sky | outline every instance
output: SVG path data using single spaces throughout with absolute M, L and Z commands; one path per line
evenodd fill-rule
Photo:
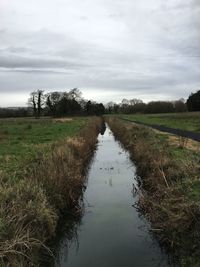
M 194 0 L 48 0 L 0 0 L 0 106 L 26 106 L 30 92 L 39 89 L 47 91 L 62 91 L 77 87 L 81 90 L 85 99 L 91 99 L 105 103 L 110 101 L 119 102 L 124 98 L 138 98 L 146 102 L 154 100 L 173 100 L 182 98 L 187 98 L 190 93 L 200 89 L 200 0 Z

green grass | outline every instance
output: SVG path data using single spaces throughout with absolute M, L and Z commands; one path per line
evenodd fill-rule
M 196 182 L 195 180 L 191 186 L 191 189 L 189 193 L 188 192 L 188 196 L 191 200 L 196 201 L 200 201 L 200 181 L 198 180 L 196 180 Z
M 155 132 L 154 135 L 157 140 L 158 140 L 157 145 L 157 147 L 159 143 L 163 145 L 167 142 L 168 144 L 166 148 L 166 149 L 170 154 L 173 159 L 173 161 L 177 163 L 178 166 L 185 166 L 189 167 L 189 163 L 193 168 L 193 172 L 192 176 L 193 180 L 189 175 L 188 178 L 183 183 L 183 191 L 185 192 L 185 196 L 194 201 L 199 201 L 200 203 L 200 182 L 199 178 L 200 178 L 199 174 L 196 170 L 199 165 L 200 154 L 200 150 L 198 150 L 188 149 L 187 144 L 186 147 L 180 147 L 176 144 L 172 142 L 170 142 L 169 135 L 160 134 L 159 132 Z M 190 174 L 192 173 L 192 170 L 189 170 Z
M 7 173 L 14 173 L 20 171 L 20 167 L 22 164 L 22 162 L 29 161 L 37 155 L 40 150 L 47 151 L 51 144 L 60 139 L 73 136 L 78 133 L 81 128 L 85 125 L 89 118 L 74 118 L 70 121 L 60 122 L 49 118 L 35 119 L 28 118 L 22 119 L 1 119 L 0 122 L 0 171 Z
M 200 131 L 200 112 L 190 112 L 192 113 L 186 112 L 188 113 L 177 113 L 157 114 L 132 114 L 130 115 L 120 114 L 119 117 L 125 118 L 136 121 L 141 122 L 152 124 L 156 124 L 185 130 L 197 132 L 199 133 Z

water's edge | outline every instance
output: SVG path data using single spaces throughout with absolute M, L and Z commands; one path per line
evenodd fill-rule
M 155 267 L 159 266 L 164 267 L 170 266 L 167 255 L 162 251 L 158 244 L 152 237 L 149 232 L 149 225 L 134 206 L 138 199 L 135 189 L 137 186 L 136 171 L 134 165 L 129 158 L 129 155 L 115 139 L 109 128 L 107 127 L 104 134 L 99 135 L 98 140 L 99 141 L 97 150 L 88 174 L 88 183 L 84 198 L 84 202 L 85 210 L 81 219 L 75 222 L 68 223 L 64 233 L 60 239 L 57 246 L 57 253 L 55 267 L 84 267 L 88 266 L 99 267 L 121 267 L 122 265 L 126 267 L 141 266 Z

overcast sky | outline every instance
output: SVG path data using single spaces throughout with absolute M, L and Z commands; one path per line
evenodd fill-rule
M 178 99 L 182 97 L 187 98 L 191 91 L 195 91 L 200 88 L 200 0 L 27 0 L 0 0 L 0 106 L 13 106 L 26 105 L 27 99 L 30 92 L 36 89 L 43 89 L 48 91 L 63 90 L 77 87 L 82 91 L 85 98 L 104 102 L 113 101 L 119 102 L 123 98 L 139 98 L 146 102 L 152 100 L 167 100 Z

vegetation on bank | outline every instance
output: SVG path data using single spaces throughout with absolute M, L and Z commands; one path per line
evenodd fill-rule
M 1 120 L 0 141 L 0 154 L 1 158 L 0 175 L 0 265 L 17 267 L 22 266 L 35 266 L 39 261 L 39 253 L 43 247 L 47 251 L 46 242 L 54 236 L 59 219 L 64 214 L 71 213 L 75 214 L 80 212 L 79 200 L 83 190 L 85 171 L 96 144 L 96 138 L 99 132 L 101 124 L 101 119 L 95 117 L 93 118 L 73 118 L 73 120 L 59 120 L 57 121 L 49 119 L 33 120 L 28 119 L 6 120 Z
M 130 152 L 133 160 L 136 162 L 137 172 L 141 179 L 142 183 L 139 195 L 139 207 L 150 221 L 152 226 L 152 230 L 160 241 L 165 247 L 173 252 L 174 256 L 178 258 L 181 266 L 191 266 L 195 267 L 200 265 L 199 257 L 200 253 L 200 224 L 199 220 L 200 212 L 200 178 L 199 174 L 200 164 L 199 160 L 200 156 L 199 150 L 195 151 L 171 142 L 167 135 L 161 134 L 153 130 L 143 126 L 129 123 L 112 116 L 107 118 L 108 123 L 115 135 Z
M 184 112 L 186 113 L 182 113 L 154 114 L 129 114 L 131 115 L 120 114 L 119 117 L 131 120 L 138 122 L 141 122 L 151 124 L 155 124 L 169 127 L 174 128 L 191 131 L 198 132 L 200 133 L 200 112 Z

